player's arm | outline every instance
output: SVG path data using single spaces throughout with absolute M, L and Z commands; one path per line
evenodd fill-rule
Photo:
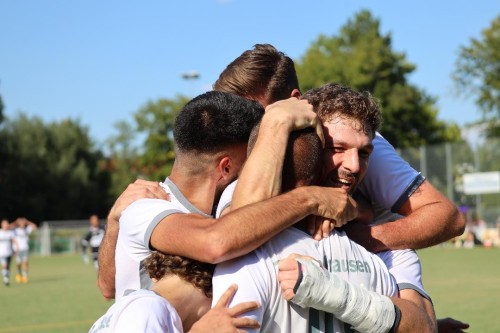
M 424 181 L 404 203 L 398 211 L 403 217 L 394 221 L 372 226 L 361 224 L 348 224 L 345 229 L 349 237 L 372 252 L 378 252 L 386 250 L 404 249 L 408 248 L 417 249 L 428 247 L 441 243 L 463 233 L 465 222 L 457 207 L 431 185 L 428 181 Z
M 310 127 L 315 128 L 319 137 L 324 141 L 321 124 L 311 105 L 305 100 L 298 100 L 294 98 L 277 102 L 268 106 L 259 128 L 257 139 L 241 173 L 231 203 L 231 210 L 275 196 L 281 191 L 281 177 L 284 158 L 290 132 L 300 129 Z M 330 220 L 320 224 L 316 229 L 315 238 L 320 238 L 322 233 L 327 235 L 330 231 Z M 333 220 L 340 225 L 348 221 L 342 214 Z M 349 199 L 346 192 L 342 194 L 346 197 L 339 200 L 345 201 Z M 337 197 L 342 193 L 338 192 Z
M 245 205 L 263 200 L 279 194 L 281 190 L 281 177 L 284 158 L 290 132 L 300 129 L 310 127 L 315 127 L 318 134 L 323 140 L 322 126 L 311 106 L 306 100 L 300 100 L 293 97 L 286 100 L 279 101 L 268 106 L 259 127 L 259 132 L 252 152 L 249 156 L 241 173 L 232 200 L 231 209 L 235 209 Z
M 37 229 L 37 225 L 33 222 L 24 218 L 26 221 L 28 226 L 30 226 L 32 231 L 35 231 Z
M 354 218 L 356 209 L 354 203 L 346 199 L 342 200 L 345 196 L 341 189 L 308 186 L 299 188 L 278 196 L 234 210 L 217 220 L 194 214 L 171 214 L 161 220 L 151 232 L 150 243 L 151 247 L 162 252 L 183 256 L 204 262 L 217 263 L 243 255 L 255 249 L 281 231 L 309 215 L 317 215 L 329 219 Z M 133 205 L 123 215 L 128 215 Z
M 463 233 L 465 222 L 457 207 L 398 155 L 393 146 L 381 136 L 377 135 L 373 140 L 374 150 L 370 158 L 367 172 L 358 189 L 367 198 L 378 206 L 402 215 L 402 219 L 382 225 L 372 226 L 348 224 L 346 230 L 350 238 L 361 244 L 373 252 L 377 252 L 390 249 L 404 249 L 408 248 L 417 249 L 435 245 L 459 235 Z
M 11 241 L 14 252 L 17 253 L 18 251 L 18 243 L 16 237 L 12 237 Z
M 399 297 L 390 297 L 394 304 L 400 308 L 402 314 L 402 318 L 397 330 L 394 332 L 437 332 L 437 326 L 435 314 L 433 306 L 429 299 L 425 298 L 416 291 L 412 289 L 405 289 L 400 291 Z
M 115 292 L 115 251 L 119 229 L 119 219 L 123 210 L 133 202 L 142 198 L 156 198 L 168 200 L 168 195 L 160 186 L 158 182 L 154 182 L 138 179 L 133 183 L 128 185 L 127 189 L 121 194 L 112 207 L 108 216 L 104 236 L 99 248 L 98 261 L 99 261 L 98 278 L 97 284 L 104 297 L 109 299 L 114 298 Z
M 327 271 L 318 263 L 310 258 L 297 258 L 291 257 L 279 262 L 279 278 L 284 297 L 288 300 L 303 307 L 310 307 L 331 313 L 340 320 L 353 326 L 356 331 L 369 333 L 382 332 L 436 332 L 436 327 L 434 321 L 430 320 L 427 312 L 422 310 L 420 302 L 422 298 L 417 293 L 413 294 L 409 293 L 415 300 L 395 298 L 391 298 L 352 284 Z

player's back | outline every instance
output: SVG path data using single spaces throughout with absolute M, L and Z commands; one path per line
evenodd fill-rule
M 387 295 L 393 295 L 397 293 L 397 286 L 380 259 L 346 237 L 343 233 L 333 232 L 330 237 L 319 242 L 314 240 L 307 234 L 295 228 L 289 228 L 266 243 L 250 254 L 218 265 L 214 277 L 214 300 L 218 298 L 230 284 L 235 283 L 239 285 L 238 291 L 232 301 L 232 305 L 246 301 L 256 301 L 261 304 L 260 308 L 249 314 L 261 323 L 261 332 L 346 332 L 350 331 L 349 327 L 331 315 L 312 309 L 304 309 L 284 299 L 277 277 L 279 260 L 287 258 L 291 254 L 295 253 L 312 257 L 323 263 L 332 274 L 337 274 L 344 279 L 373 291 L 381 292 Z

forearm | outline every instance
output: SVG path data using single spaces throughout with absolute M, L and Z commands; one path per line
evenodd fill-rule
M 378 294 L 363 287 L 358 286 L 342 279 L 335 274 L 330 274 L 314 261 L 307 259 L 296 259 L 300 263 L 298 271 L 302 273 L 297 281 L 294 290 L 295 294 L 291 301 L 302 307 L 309 307 L 324 311 L 332 314 L 339 320 L 345 323 L 352 325 L 354 330 L 367 333 L 383 333 L 392 332 L 398 326 L 400 317 L 398 308 L 394 306 L 389 297 Z
M 410 332 L 421 333 L 433 333 L 437 332 L 437 324 L 433 307 L 430 301 L 424 298 L 415 291 L 413 290 L 402 290 L 399 298 L 397 297 L 392 297 L 392 302 L 400 309 L 402 314 L 400 322 L 396 331 L 396 333 L 406 333 Z
M 374 249 L 376 252 L 389 249 L 420 249 L 436 245 L 446 241 L 461 233 L 457 233 L 457 229 L 452 226 L 462 223 L 458 219 L 463 219 L 458 213 L 453 215 L 444 216 L 436 213 L 440 209 L 434 208 L 436 214 L 432 215 L 426 214 L 421 214 L 417 211 L 410 216 L 402 218 L 398 220 L 379 225 L 373 226 L 371 233 L 374 239 L 378 241 L 374 244 L 383 244 L 385 248 L 378 248 Z M 433 218 L 427 216 L 434 216 Z
M 253 204 L 234 210 L 217 220 L 208 220 L 192 214 L 181 214 L 171 215 L 157 225 L 153 232 L 151 239 L 152 246 L 157 250 L 175 255 L 179 255 L 205 262 L 217 263 L 249 253 L 281 231 L 307 216 L 318 213 L 318 199 L 322 193 L 320 188 L 304 188 L 296 189 L 285 194 L 277 196 L 261 202 Z
M 98 278 L 98 286 L 104 297 L 110 299 L 115 297 L 115 274 L 116 270 L 115 265 L 115 252 L 119 229 L 119 222 L 111 218 L 108 218 L 105 234 L 101 243 L 99 250 L 98 261 L 99 261 Z
M 235 209 L 245 205 L 264 200 L 280 193 L 281 189 L 281 179 L 282 169 L 289 133 L 291 129 L 287 123 L 267 113 L 264 117 L 259 128 L 258 137 L 252 150 L 238 179 L 238 183 L 232 198 L 231 209 Z
M 349 224 L 345 229 L 349 237 L 372 252 L 378 252 L 387 250 L 408 249 L 420 249 L 436 245 L 448 240 L 463 232 L 463 218 L 456 208 L 442 203 L 437 203 L 422 207 L 415 211 L 410 215 L 394 221 L 372 226 L 357 224 Z

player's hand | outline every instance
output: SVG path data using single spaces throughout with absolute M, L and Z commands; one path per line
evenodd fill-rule
M 285 259 L 280 260 L 278 264 L 278 280 L 280 284 L 284 298 L 288 301 L 292 300 L 295 295 L 295 289 L 299 281 L 299 277 L 301 274 L 300 270 L 302 266 L 298 263 L 297 259 L 312 260 L 317 261 L 316 259 L 309 256 L 305 256 L 297 254 L 291 254 Z
M 115 202 L 109 213 L 108 217 L 108 221 L 118 221 L 123 211 L 128 206 L 135 201 L 139 199 L 146 198 L 154 198 L 159 199 L 170 200 L 168 194 L 161 187 L 158 182 L 149 181 L 140 179 L 138 179 L 133 183 L 129 184 L 125 191 L 121 194 Z
M 469 328 L 469 324 L 447 317 L 448 318 L 437 319 L 438 333 L 465 333 L 465 331 L 464 330 Z
M 265 119 L 270 119 L 278 122 L 287 124 L 289 127 L 289 132 L 313 126 L 323 145 L 325 141 L 321 122 L 314 111 L 312 105 L 308 103 L 308 101 L 304 99 L 299 99 L 292 97 L 285 100 L 281 100 L 267 106 Z
M 308 230 L 312 237 L 316 240 L 321 240 L 321 238 L 327 238 L 336 226 L 335 221 L 321 217 L 317 216 L 308 216 Z
M 194 324 L 189 332 L 191 333 L 212 332 L 224 333 L 237 332 L 245 332 L 238 328 L 247 328 L 256 329 L 260 327 L 260 325 L 256 320 L 246 317 L 238 317 L 238 316 L 250 311 L 257 309 L 260 305 L 256 302 L 246 302 L 240 303 L 230 308 L 228 306 L 237 289 L 237 285 L 233 284 L 228 288 L 220 298 L 215 306 L 211 309 L 198 321 Z
M 328 237 L 332 229 L 336 227 L 340 227 L 344 225 L 348 222 L 356 218 L 358 214 L 357 203 L 344 189 L 338 188 L 312 186 L 308 188 L 308 194 L 315 199 L 318 205 L 317 211 L 315 215 L 319 216 L 323 218 L 315 221 L 313 229 L 309 224 L 311 233 L 315 239 L 321 239 L 321 237 Z

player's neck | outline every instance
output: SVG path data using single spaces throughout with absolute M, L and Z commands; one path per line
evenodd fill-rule
M 182 322 L 184 331 L 186 332 L 190 330 L 191 326 L 203 316 L 210 308 L 211 304 L 211 300 L 206 297 L 202 292 L 189 283 L 175 275 L 171 275 L 163 278 L 159 281 L 155 283 L 151 289 L 167 300 L 176 310 Z
M 192 204 L 201 211 L 207 214 L 211 214 L 217 187 L 216 181 L 209 175 L 203 173 L 198 174 L 188 173 L 174 166 L 169 177 L 174 183 L 186 198 Z

